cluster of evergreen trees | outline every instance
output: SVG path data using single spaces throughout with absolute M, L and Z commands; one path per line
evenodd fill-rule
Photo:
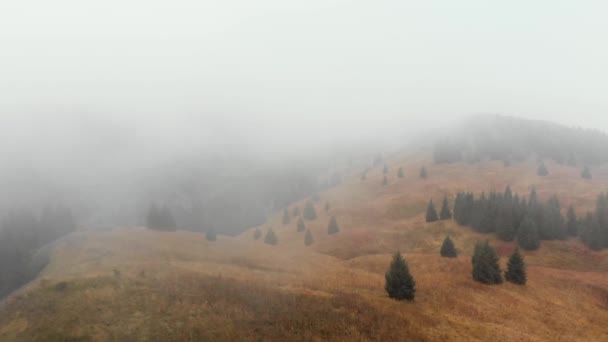
M 499 263 L 499 259 L 494 248 L 490 245 L 488 241 L 482 242 L 478 241 L 475 246 L 473 255 L 471 260 L 472 264 L 472 276 L 474 280 L 486 284 L 502 284 L 503 278 Z M 527 278 L 526 269 L 523 257 L 516 248 L 514 253 L 510 256 L 504 276 L 507 281 L 521 285 L 525 285 Z
M 561 205 L 557 197 L 553 195 L 545 204 L 539 201 L 535 190 L 532 190 L 528 198 L 519 196 L 512 193 L 508 186 L 503 193 L 492 192 L 487 195 L 483 193 L 477 198 L 471 193 L 462 192 L 457 194 L 454 206 L 454 218 L 458 224 L 468 226 L 481 233 L 496 233 L 501 240 L 508 241 L 517 240 L 520 247 L 526 250 L 533 250 L 539 248 L 541 240 L 552 240 L 578 236 L 589 248 L 598 249 L 608 247 L 608 194 L 601 194 L 598 198 L 595 212 L 590 212 L 581 219 L 577 218 L 574 208 L 570 205 L 564 218 Z M 429 217 L 429 210 L 431 214 L 434 209 L 427 209 L 427 222 Z
M 541 240 L 565 239 L 570 232 L 562 215 L 560 203 L 556 196 L 551 197 L 547 203 L 541 203 L 538 199 L 534 189 L 527 199 L 511 192 L 510 186 L 502 193 L 492 192 L 487 195 L 483 193 L 477 198 L 471 193 L 457 193 L 454 208 L 454 218 L 458 224 L 470 226 L 475 230 L 482 233 L 496 233 L 499 238 L 505 241 L 513 241 L 516 237 L 521 247 L 527 250 L 532 250 L 538 248 Z
M 448 220 L 452 219 L 452 213 L 449 208 L 447 197 L 445 197 L 442 203 L 442 207 L 439 216 L 431 199 L 427 207 L 426 218 L 426 222 L 432 222 L 440 220 Z
M 42 246 L 75 230 L 76 225 L 70 209 L 60 206 L 55 206 L 44 209 L 41 214 L 37 214 L 30 210 L 24 209 L 9 212 L 2 221 L 0 232 L 0 297 L 3 297 L 33 278 L 45 266 L 46 261 L 35 258 L 36 251 Z

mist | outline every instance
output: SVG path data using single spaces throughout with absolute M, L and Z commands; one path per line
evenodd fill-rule
M 264 0 L 253 4 L 247 1 L 177 1 L 170 4 L 160 1 L 108 1 L 97 4 L 65 0 L 52 2 L 36 1 L 3 3 L 0 12 L 1 61 L 0 66 L 0 151 L 9 166 L 3 170 L 7 206 L 20 206 L 35 198 L 71 198 L 72 203 L 95 197 L 109 203 L 141 188 L 137 183 L 187 165 L 227 167 L 216 160 L 267 170 L 304 164 L 327 170 L 337 155 L 346 159 L 367 156 L 402 148 L 415 141 L 423 141 L 471 114 L 497 113 L 605 130 L 608 126 L 602 76 L 608 72 L 603 38 L 607 32 L 602 3 L 587 2 L 587 6 L 558 2 L 530 4 L 518 1 L 497 6 L 474 0 L 450 4 L 437 1 L 420 4 L 386 1 L 371 4 L 357 1 L 312 1 L 300 4 Z

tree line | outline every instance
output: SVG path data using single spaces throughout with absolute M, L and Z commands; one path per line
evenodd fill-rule
M 459 225 L 468 226 L 481 233 L 495 233 L 500 240 L 507 241 L 517 240 L 520 247 L 526 250 L 534 250 L 539 248 L 541 240 L 561 240 L 571 237 L 578 237 L 589 247 L 595 250 L 608 247 L 608 194 L 599 195 L 596 204 L 596 209 L 579 218 L 571 205 L 567 210 L 565 217 L 562 213 L 562 207 L 556 195 L 552 196 L 544 203 L 539 200 L 535 188 L 528 197 L 513 194 L 508 185 L 503 193 L 493 191 L 488 194 L 484 193 L 477 197 L 472 193 L 459 192 L 456 196 L 453 212 L 453 218 Z M 438 215 L 431 199 L 427 208 L 426 222 L 451 219 L 447 198 L 444 199 L 440 215 Z

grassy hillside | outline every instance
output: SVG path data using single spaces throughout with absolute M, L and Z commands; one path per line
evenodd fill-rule
M 304 233 L 296 232 L 296 218 L 287 225 L 282 225 L 282 213 L 278 213 L 258 228 L 264 233 L 271 226 L 280 240 L 275 247 L 253 239 L 253 228 L 235 238 L 221 237 L 215 242 L 206 241 L 203 234 L 187 232 L 157 232 L 140 229 L 84 232 L 72 235 L 54 244 L 49 266 L 36 280 L 7 300 L 0 311 L 0 341 L 107 341 L 295 340 L 516 341 L 603 341 L 608 339 L 608 252 L 592 252 L 575 240 L 543 242 L 540 250 L 524 254 L 529 265 L 529 282 L 524 288 L 510 284 L 489 287 L 471 280 L 470 254 L 476 239 L 490 239 L 503 259 L 514 249 L 513 243 L 497 242 L 492 235 L 482 235 L 450 222 L 425 223 L 423 213 L 430 197 L 438 204 L 445 194 L 452 200 L 457 191 L 476 191 L 502 190 L 508 183 L 516 193 L 526 194 L 535 186 L 541 199 L 557 193 L 564 207 L 572 203 L 580 213 L 593 208 L 596 196 L 608 185 L 608 167 L 594 168 L 592 181 L 580 178 L 580 169 L 547 162 L 550 176 L 538 178 L 534 162 L 518 163 L 506 168 L 500 163 L 432 165 L 427 155 L 397 156 L 389 166 L 388 185 L 382 186 L 382 168 L 372 169 L 364 182 L 354 174 L 341 186 L 320 194 L 320 201 L 316 204 L 317 220 L 305 222 L 314 235 L 315 243 L 309 247 L 304 246 Z M 417 283 L 416 301 L 410 303 L 391 301 L 384 291 L 384 273 L 395 250 L 403 252 Z M 461 254 L 456 260 L 438 257 L 439 247 L 446 234 L 450 234 Z M 341 233 L 327 236 L 327 225 L 332 215 L 336 216 Z M 427 165 L 430 177 L 424 181 L 417 176 L 421 165 Z M 397 178 L 397 169 L 404 167 L 405 178 Z M 323 208 L 328 200 L 331 207 L 327 213 Z M 303 208 L 303 201 L 294 205 Z

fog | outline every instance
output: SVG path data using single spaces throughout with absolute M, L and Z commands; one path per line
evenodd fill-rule
M 95 3 L 72 0 L 51 1 L 13 1 L 0 4 L 0 150 L 6 163 L 2 171 L 5 207 L 24 205 L 33 198 L 84 198 L 116 204 L 116 199 L 142 188 L 135 183 L 187 163 L 191 167 L 245 163 L 252 169 L 308 165 L 315 170 L 332 167 L 331 159 L 340 154 L 345 159 L 403 147 L 472 114 L 496 113 L 608 130 L 607 101 L 604 84 L 608 71 L 606 5 L 599 1 L 572 2 L 558 1 L 491 3 L 480 1 L 447 2 L 359 1 L 170 1 L 109 0 Z

